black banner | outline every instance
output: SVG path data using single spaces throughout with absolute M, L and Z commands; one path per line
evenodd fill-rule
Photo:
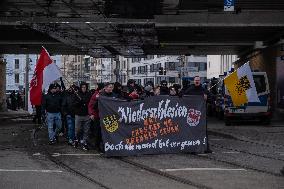
M 163 96 L 155 96 L 144 99 L 146 100 L 132 101 L 130 102 L 112 98 L 100 96 L 99 103 L 100 117 L 105 153 L 108 156 L 125 156 L 143 154 L 180 153 L 178 152 L 195 152 L 200 153 L 207 149 L 206 126 L 206 113 L 205 102 L 202 96 L 188 96 L 180 98 L 179 97 Z

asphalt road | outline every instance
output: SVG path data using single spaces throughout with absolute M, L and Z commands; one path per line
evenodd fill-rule
M 284 178 L 279 171 L 284 165 L 284 127 L 268 127 L 256 125 L 251 126 L 237 125 L 230 127 L 225 127 L 223 122 L 211 119 L 208 125 L 210 131 L 209 140 L 213 154 L 184 154 L 151 155 L 117 158 L 107 158 L 93 150 L 86 152 L 67 145 L 62 137 L 59 143 L 53 146 L 47 145 L 47 129 L 34 130 L 37 126 L 27 119 L 18 119 L 0 123 L 0 189 L 30 189 L 37 188 L 48 189 L 59 188 L 78 189 L 93 188 L 127 189 L 154 188 L 152 189 L 192 188 L 225 189 L 231 188 L 236 189 L 252 188 L 263 189 L 272 189 L 284 188 Z

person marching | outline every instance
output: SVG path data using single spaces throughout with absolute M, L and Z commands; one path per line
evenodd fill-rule
M 59 95 L 56 91 L 56 85 L 52 84 L 49 87 L 48 93 L 47 94 L 43 96 L 42 107 L 42 115 L 47 115 L 43 117 L 46 117 L 48 129 L 49 139 L 49 144 L 51 145 L 58 141 L 58 134 L 61 129 L 62 124 L 61 119 L 61 110 L 62 100 L 60 94 Z M 54 128 L 54 124 L 55 126 L 55 131 Z
M 91 95 L 88 90 L 88 84 L 84 82 L 83 81 L 80 85 L 80 91 L 77 93 L 75 101 L 75 138 L 74 147 L 78 147 L 79 141 L 82 146 L 83 151 L 84 150 L 88 150 L 89 149 L 87 143 L 89 132 L 89 126 L 91 125 L 87 124 L 87 122 L 89 120 L 88 111 L 88 104 L 90 100 L 91 96 Z
M 208 95 L 208 91 L 201 86 L 200 78 L 199 76 L 195 76 L 194 79 L 194 85 L 191 86 L 185 90 L 182 94 L 183 95 L 199 95 L 203 96 L 205 101 L 207 100 Z M 209 147 L 208 139 L 207 124 L 207 116 L 206 118 L 206 130 L 207 146 L 207 151 L 206 149 L 205 153 L 212 153 L 212 152 Z

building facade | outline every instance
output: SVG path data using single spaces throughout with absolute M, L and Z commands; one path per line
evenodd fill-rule
M 31 54 L 32 55 L 16 54 L 10 54 L 8 55 L 4 55 L 4 60 L 6 63 L 6 91 L 10 92 L 11 91 L 15 90 L 16 91 L 23 91 L 25 87 L 25 80 L 26 72 L 29 76 L 29 83 L 33 76 L 35 68 L 39 55 Z M 61 57 L 62 56 L 59 55 L 55 56 L 51 56 L 52 60 L 59 66 L 61 65 Z M 27 72 L 26 67 L 27 63 L 28 65 L 28 72 Z
M 162 80 L 166 80 L 169 84 L 179 83 L 179 77 L 178 79 L 179 69 L 180 63 L 179 56 L 173 56 L 153 55 L 149 55 L 145 58 L 132 58 L 129 68 L 130 68 L 130 71 L 129 78 L 135 80 L 137 84 L 144 86 L 148 81 L 152 81 L 155 85 L 159 85 Z
M 188 56 L 183 56 L 180 58 L 185 60 L 182 60 L 183 64 L 181 68 L 181 75 L 183 80 L 188 80 L 193 81 L 193 80 L 195 76 L 199 76 L 201 80 L 201 82 L 203 82 L 207 80 L 207 56 L 203 55 L 195 56 L 196 55 L 192 55 Z
M 208 79 L 213 78 L 213 77 L 218 78 L 220 74 L 221 75 L 222 75 L 226 72 L 232 71 L 230 70 L 235 67 L 233 63 L 238 60 L 238 59 L 237 55 L 208 55 L 207 58 L 207 75 Z

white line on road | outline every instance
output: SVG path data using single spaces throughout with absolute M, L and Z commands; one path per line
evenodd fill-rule
M 33 156 L 40 156 L 42 154 L 40 153 L 34 153 Z
M 246 171 L 246 169 L 239 169 L 223 168 L 181 168 L 179 169 L 160 169 L 160 171 L 167 172 L 182 171 Z
M 215 141 L 220 141 L 225 139 L 213 138 L 208 140 Z
M 53 157 L 64 156 L 100 156 L 103 154 L 99 153 L 101 154 L 65 154 L 57 153 L 53 153 L 52 155 Z
M 50 173 L 61 173 L 64 171 L 58 170 L 27 170 L 29 169 L 25 170 L 18 169 L 20 170 L 14 169 L 0 169 L 0 172 L 35 172 Z
M 228 154 L 239 154 L 241 152 L 233 151 L 226 151 L 228 152 L 223 152 L 221 153 Z

